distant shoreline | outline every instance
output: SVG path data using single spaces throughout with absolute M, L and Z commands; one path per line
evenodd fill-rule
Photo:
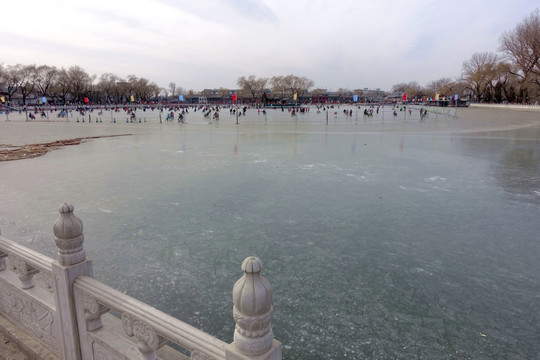
M 540 105 L 531 105 L 509 104 L 490 104 L 480 103 L 476 103 L 474 104 L 470 104 L 471 109 L 472 108 L 484 108 L 482 109 L 488 108 L 490 109 L 509 110 L 527 111 L 532 112 L 540 112 Z

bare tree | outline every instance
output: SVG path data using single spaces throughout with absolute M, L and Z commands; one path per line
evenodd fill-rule
M 209 89 L 205 89 L 201 91 L 201 96 L 208 98 L 208 97 L 212 96 L 213 93 L 212 90 Z
M 118 103 L 122 103 L 127 100 L 129 100 L 129 91 L 130 87 L 129 83 L 125 80 L 123 79 L 119 79 L 116 84 L 115 90 L 115 94 L 116 102 Z
M 497 68 L 499 60 L 499 56 L 497 54 L 490 52 L 480 52 L 478 53 L 474 53 L 469 60 L 465 61 L 462 66 L 463 74 L 463 80 L 467 83 L 468 87 L 473 93 L 477 101 L 484 101 L 486 96 L 497 75 Z
M 251 75 L 246 78 L 245 76 L 241 76 L 237 81 L 237 85 L 239 86 L 241 93 L 247 96 L 251 97 L 252 100 L 255 101 L 261 98 L 263 93 L 264 93 L 269 80 L 266 78 L 256 78 L 255 75 Z
M 196 94 L 195 90 L 191 89 L 189 89 L 186 94 L 186 98 L 194 98 Z
M 168 93 L 172 99 L 176 98 L 179 95 L 178 92 L 177 88 L 176 83 L 172 82 L 170 82 L 167 89 Z
M 410 81 L 412 82 L 403 83 L 399 83 L 392 86 L 392 91 L 395 92 L 401 92 L 406 93 L 409 98 L 414 98 L 420 96 L 421 96 L 426 92 L 424 88 L 415 81 Z
M 352 91 L 350 89 L 346 88 L 341 88 L 341 87 L 336 90 L 336 93 L 341 96 L 347 96 L 352 95 Z
M 292 98 L 296 93 L 298 97 L 300 97 L 307 93 L 314 85 L 313 81 L 305 77 L 301 77 L 290 74 L 286 76 L 274 76 L 270 81 L 273 93 L 281 97 L 287 97 Z
M 58 70 L 55 66 L 41 65 L 36 67 L 36 72 L 35 85 L 37 90 L 44 96 L 46 97 L 50 95 L 50 91 L 54 83 L 57 79 L 58 75 Z
M 128 75 L 126 83 L 125 81 L 126 97 L 126 101 L 131 101 L 131 97 L 135 98 L 135 90 L 137 86 L 138 78 L 135 74 L 132 74 Z
M 4 89 L 6 86 L 6 76 L 7 72 L 5 68 L 3 63 L 0 63 L 0 89 Z
M 531 78 L 534 74 L 534 81 L 540 84 L 540 13 L 537 8 L 530 16 L 526 18 L 520 23 L 512 31 L 508 31 L 502 34 L 500 40 L 500 50 L 504 52 L 508 59 L 518 66 L 514 69 L 508 69 L 513 73 L 523 79 Z
M 121 80 L 117 75 L 110 73 L 103 73 L 99 78 L 97 85 L 99 91 L 102 99 L 109 103 L 116 102 L 119 100 L 116 98 L 118 82 Z
M 285 97 L 287 93 L 287 89 L 285 87 L 284 76 L 273 76 L 270 80 L 270 84 L 272 91 L 273 95 L 278 97 L 283 98 Z
M 133 83 L 133 91 L 134 95 L 138 101 L 149 101 L 152 97 L 155 92 L 154 86 L 158 87 L 156 84 L 151 82 L 145 78 L 137 78 Z
M 426 85 L 426 93 L 432 96 L 436 94 L 440 94 L 442 96 L 449 96 L 455 94 L 452 90 L 454 82 L 451 78 L 444 77 L 437 80 L 432 81 Z
M 538 92 L 540 85 L 540 10 L 536 9 L 527 17 L 512 30 L 502 34 L 500 40 L 500 49 L 509 61 L 512 66 L 508 66 L 507 71 L 519 78 L 521 84 L 525 91 L 530 92 Z
M 36 65 L 19 65 L 16 65 L 15 71 L 18 73 L 17 78 L 17 87 L 22 97 L 23 105 L 26 105 L 26 100 L 30 94 L 32 94 L 36 85 L 36 78 L 37 74 L 36 69 Z
M 145 101 L 156 100 L 158 100 L 161 89 L 156 83 L 152 82 L 151 82 L 146 85 L 146 88 Z
M 64 67 L 57 71 L 59 72 L 55 82 L 52 84 L 52 88 L 51 92 L 55 98 L 60 99 L 63 104 L 67 103 L 71 88 L 71 82 L 67 71 Z
M 81 67 L 77 65 L 71 67 L 67 70 L 67 74 L 69 79 L 70 85 L 70 89 L 75 101 L 81 101 L 85 96 L 89 94 L 94 77 L 91 76 Z
M 221 98 L 223 99 L 224 98 L 230 97 L 231 93 L 231 90 L 229 89 L 223 88 L 225 87 L 220 87 L 217 92 L 217 95 Z
M 311 90 L 311 95 L 315 97 L 319 97 L 324 95 L 326 93 L 326 89 L 318 88 Z
M 19 65 L 10 65 L 6 67 L 3 73 L 3 85 L 5 90 L 8 97 L 8 102 L 11 103 L 13 95 L 17 92 L 19 80 L 19 73 L 18 68 L 22 65 L 18 64 Z

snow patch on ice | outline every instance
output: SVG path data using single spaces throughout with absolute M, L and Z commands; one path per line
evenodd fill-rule
M 426 181 L 445 181 L 448 179 L 438 176 L 434 176 L 432 177 L 423 179 Z

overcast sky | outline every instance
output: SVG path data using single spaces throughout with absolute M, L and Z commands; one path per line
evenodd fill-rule
M 91 74 L 99 75 L 109 72 L 125 77 L 130 74 L 147 78 L 165 88 L 171 81 L 186 89 L 235 88 L 238 77 L 252 74 L 261 77 L 292 74 L 309 78 L 315 82 L 315 87 L 333 90 L 340 88 L 364 88 L 389 90 L 395 83 L 416 81 L 423 85 L 442 77 L 456 78 L 460 76 L 462 63 L 476 52 L 498 50 L 500 34 L 514 27 L 539 6 L 538 0 L 456 0 L 452 1 L 404 0 L 221 0 L 78 0 L 26 0 L 3 2 L 1 7 L 0 34 L 0 62 L 5 65 L 24 64 L 43 64 L 65 67 L 79 65 Z

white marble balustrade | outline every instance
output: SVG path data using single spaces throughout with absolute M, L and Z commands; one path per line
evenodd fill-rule
M 82 221 L 74 214 L 72 205 L 65 203 L 58 208 L 60 215 L 53 227 L 58 252 L 56 260 L 49 258 L 0 235 L 0 317 L 5 318 L 41 344 L 56 358 L 68 360 L 188 359 L 199 360 L 217 359 L 236 360 L 276 360 L 282 358 L 280 342 L 274 339 L 271 327 L 272 307 L 272 292 L 270 284 L 261 274 L 262 266 L 260 259 L 253 257 L 246 258 L 241 267 L 245 274 L 234 284 L 231 320 L 236 322 L 233 343 L 229 344 L 222 341 L 94 279 L 91 261 L 86 258 Z M 183 353 L 172 349 L 171 343 L 185 349 Z

